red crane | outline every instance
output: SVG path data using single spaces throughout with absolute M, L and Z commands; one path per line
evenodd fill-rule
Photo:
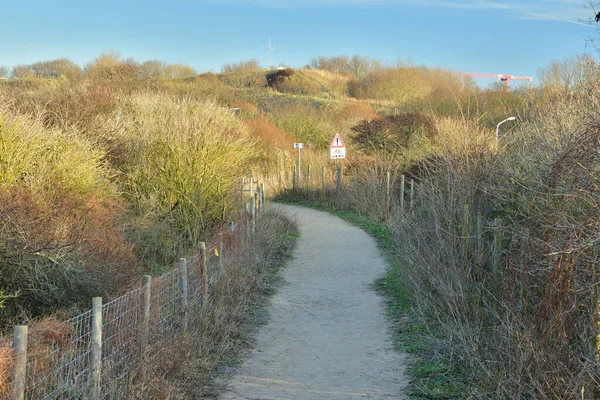
M 476 73 L 462 72 L 454 73 L 459 76 L 468 77 L 476 79 L 484 78 L 491 79 L 496 79 L 504 83 L 504 87 L 509 88 L 510 86 L 510 81 L 513 80 L 529 81 L 533 81 L 533 77 L 523 77 L 504 74 L 498 74 Z

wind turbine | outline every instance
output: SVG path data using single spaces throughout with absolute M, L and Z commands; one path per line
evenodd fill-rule
M 271 54 L 274 49 L 275 51 L 275 46 L 273 45 L 271 45 L 271 40 L 269 35 L 269 45 L 266 49 L 268 50 L 268 55 L 269 69 L 271 69 L 272 68 L 271 63 Z

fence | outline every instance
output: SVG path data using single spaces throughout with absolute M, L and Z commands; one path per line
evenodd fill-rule
M 92 309 L 61 323 L 68 333 L 53 343 L 28 343 L 28 326 L 15 326 L 13 341 L 13 356 L 12 388 L 9 392 L 11 400 L 34 399 L 99 399 L 105 396 L 104 389 L 110 386 L 112 393 L 123 393 L 127 388 L 133 369 L 144 361 L 150 344 L 155 347 L 167 343 L 176 333 L 183 333 L 187 330 L 190 310 L 200 310 L 210 306 L 210 293 L 216 289 L 223 263 L 224 251 L 222 233 L 213 244 L 200 243 L 198 252 L 189 258 L 180 258 L 177 268 L 159 277 L 143 276 L 141 286 L 115 299 L 103 304 L 100 297 L 92 299 Z M 251 237 L 256 225 L 256 220 L 265 203 L 264 183 L 242 180 L 249 184 L 251 196 L 241 220 L 233 223 L 230 229 L 245 239 Z

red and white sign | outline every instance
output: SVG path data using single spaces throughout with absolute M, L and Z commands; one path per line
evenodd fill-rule
M 336 134 L 332 141 L 330 145 L 330 158 L 333 159 L 344 159 L 346 156 L 346 147 L 340 135 Z

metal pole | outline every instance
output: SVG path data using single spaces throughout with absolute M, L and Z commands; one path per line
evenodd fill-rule
M 400 200 L 400 207 L 402 215 L 404 215 L 404 206 L 405 186 L 405 175 L 403 174 L 401 175 Z
M 219 231 L 218 238 L 218 256 L 219 274 L 222 273 L 223 267 L 223 259 L 224 253 L 223 246 L 224 248 L 223 233 Z
M 386 219 L 390 219 L 391 198 L 391 190 L 390 185 L 391 179 L 391 175 L 390 171 L 387 171 L 386 178 L 386 196 L 385 211 L 385 215 Z
M 506 119 L 497 124 L 496 133 L 496 140 L 497 144 L 499 140 L 499 129 L 500 125 L 508 121 L 513 121 L 517 118 L 513 117 L 510 117 Z
M 341 191 L 341 172 L 338 159 L 336 159 L 336 192 L 339 194 Z
M 414 205 L 414 179 L 411 179 L 410 184 L 410 212 L 412 213 Z
M 301 149 L 302 148 L 298 147 L 298 162 L 297 166 L 298 176 L 298 185 L 300 188 L 301 176 Z
M 201 270 L 202 288 L 201 293 L 202 291 L 202 309 L 206 309 L 208 302 L 208 278 L 207 261 L 206 246 L 205 242 L 200 242 L 201 256 Z

